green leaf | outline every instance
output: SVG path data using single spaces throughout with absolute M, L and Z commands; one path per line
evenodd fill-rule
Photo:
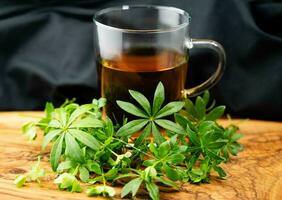
M 32 122 L 28 123 L 27 123 L 22 127 L 22 131 L 24 135 L 28 138 L 28 141 L 31 141 L 35 139 L 37 135 L 36 132 L 36 128 L 34 123 Z
M 186 162 L 187 169 L 190 170 L 193 168 L 198 159 L 200 155 L 200 153 L 194 153 L 190 159 Z
M 136 140 L 134 143 L 134 146 L 137 147 L 143 143 L 144 139 L 148 137 L 149 135 L 150 137 L 151 131 L 151 123 L 147 124 L 142 133 Z
M 178 112 L 182 109 L 185 103 L 180 101 L 176 102 L 171 102 L 169 103 L 165 106 L 156 114 L 156 118 L 160 118 L 168 116 Z
M 229 145 L 229 150 L 232 155 L 235 156 L 239 153 L 238 152 L 243 150 L 243 146 L 240 144 L 236 142 L 237 143 L 231 143 L 233 144 Z
M 76 99 L 74 98 L 73 97 L 70 101 L 67 97 L 67 99 L 65 99 L 65 102 L 59 107 L 61 108 L 65 108 L 69 106 L 73 107 L 74 106 L 78 107 L 79 105 L 75 103 L 74 103 Z
M 207 103 L 208 104 L 210 98 L 210 94 L 208 90 L 206 90 L 203 95 L 203 98 L 202 98 L 206 107 Z
M 188 148 L 187 144 L 183 145 L 178 146 L 178 151 L 179 153 L 183 153 L 187 152 Z
M 156 180 L 168 186 L 170 186 L 176 189 L 178 189 L 179 188 L 175 182 L 170 180 L 163 177 L 156 177 Z
M 68 132 L 79 141 L 90 148 L 96 151 L 99 150 L 100 146 L 101 146 L 96 138 L 90 134 L 84 131 L 77 129 L 69 129 Z
M 157 172 L 154 166 L 150 166 L 146 168 L 145 167 L 144 173 L 144 177 L 145 181 L 150 181 L 156 177 L 157 176 Z
M 76 176 L 79 171 L 79 166 L 82 164 L 75 162 L 73 163 L 76 163 L 76 166 L 70 169 L 69 172 L 70 173 L 75 176 Z
M 159 153 L 154 143 L 150 143 L 149 146 L 150 151 L 155 155 L 158 155 Z
M 116 102 L 120 108 L 129 113 L 135 116 L 141 117 L 144 118 L 148 118 L 148 115 L 142 111 L 142 110 L 131 103 L 122 101 L 117 100 L 119 101 L 116 101 Z
M 225 110 L 225 106 L 219 106 L 215 108 L 209 112 L 206 116 L 206 120 L 209 120 L 214 121 L 219 118 L 223 115 Z
M 242 134 L 235 133 L 234 136 L 233 134 L 230 140 L 232 142 L 234 142 L 242 138 L 243 137 L 245 136 Z
M 201 133 L 201 136 L 202 142 L 206 144 L 216 142 L 225 142 L 225 143 L 229 140 L 225 139 L 224 139 L 223 135 L 223 131 L 217 131 L 217 129 L 213 127 L 211 127 L 211 129 L 205 133 Z
M 76 163 L 76 166 L 70 169 L 68 173 L 70 173 L 74 176 L 76 176 L 77 175 L 79 171 L 79 166 L 82 164 Z
M 206 150 L 206 154 L 207 154 L 209 158 L 214 159 L 219 161 L 223 161 L 225 159 L 221 157 L 214 152 L 210 150 Z
M 193 103 L 190 99 L 185 99 L 185 103 L 184 107 L 187 112 L 187 114 L 191 115 L 193 118 L 197 118 L 197 112 L 195 107 Z
M 149 116 L 150 114 L 151 116 L 151 107 L 149 102 L 147 98 L 141 93 L 137 91 L 131 90 L 129 90 L 130 95 L 139 103 Z
M 196 99 L 196 103 L 195 104 L 197 113 L 198 119 L 203 119 L 203 118 L 205 115 L 205 104 L 203 100 L 199 95 Z
M 160 199 L 158 186 L 154 183 L 150 182 L 146 182 L 146 187 L 149 193 L 150 197 L 154 200 L 158 200 Z
M 186 128 L 187 124 L 188 124 L 188 120 L 183 116 L 180 114 L 176 113 L 174 114 L 175 120 L 178 124 L 184 128 Z
M 54 183 L 60 185 L 60 188 L 66 188 L 72 185 L 73 181 L 75 181 L 76 178 L 74 178 L 76 177 L 68 173 L 64 173 L 60 175 L 54 180 Z
M 154 165 L 156 161 L 157 160 L 145 160 L 142 165 L 147 167 L 150 166 Z
M 58 108 L 56 109 L 55 110 L 55 118 L 59 121 L 61 126 L 64 127 L 66 126 L 67 122 L 67 113 L 65 109 L 63 108 Z
M 96 186 L 93 188 L 88 188 L 86 192 L 88 196 L 95 196 L 100 195 L 112 197 L 115 195 L 115 191 L 114 188 L 113 188 L 109 186 L 104 185 L 100 186 Z
M 68 157 L 72 159 L 71 160 L 78 162 L 83 162 L 83 153 L 79 145 L 72 135 L 68 133 L 65 136 L 66 148 L 66 152 Z
M 169 138 L 169 143 L 173 146 L 175 146 L 178 141 L 177 142 L 178 136 L 179 135 L 174 135 Z
M 155 116 L 156 113 L 158 112 L 162 105 L 164 101 L 165 97 L 164 87 L 162 83 L 160 82 L 159 82 L 155 91 L 154 96 L 153 105 L 152 114 Z
M 118 130 L 116 134 L 119 136 L 127 136 L 132 135 L 132 134 L 137 132 L 143 128 L 148 122 L 148 120 L 144 119 L 137 119 L 139 120 L 135 120 L 131 121 L 128 123 L 124 125 Z
M 87 182 L 89 179 L 89 172 L 85 167 L 81 166 L 79 169 L 79 177 L 83 182 Z
M 105 178 L 108 180 L 112 180 L 116 178 L 117 177 L 118 169 L 117 168 L 113 168 L 111 169 L 106 173 L 105 174 Z
M 170 131 L 174 132 L 178 134 L 182 134 L 182 136 L 185 132 L 183 128 L 179 125 L 171 121 L 164 119 L 158 119 L 154 121 L 156 122 L 154 123 L 156 123 L 163 128 Z
M 60 129 L 55 129 L 50 131 L 46 134 L 48 135 L 45 135 L 42 143 L 42 149 L 45 149 L 48 143 L 51 141 L 63 131 Z
M 225 144 L 226 146 L 226 142 L 213 142 L 208 144 L 205 146 L 209 149 L 219 149 L 223 147 Z
M 59 129 L 62 127 L 61 123 L 57 120 L 59 119 L 53 118 L 52 118 L 49 123 L 48 125 L 50 128 L 54 128 Z
M 73 163 L 70 161 L 63 161 L 65 162 L 61 162 L 58 166 L 57 171 L 60 172 L 60 171 L 67 170 L 73 167 Z
M 85 104 L 81 106 L 80 106 L 76 109 L 74 110 L 69 119 L 68 123 L 69 125 L 73 122 L 79 117 L 84 114 L 88 111 L 92 109 L 94 105 L 92 104 Z
M 46 118 L 51 118 L 52 116 L 52 112 L 54 111 L 54 107 L 52 103 L 50 102 L 46 102 L 44 111 L 45 113 Z
M 77 179 L 76 179 L 74 175 L 68 173 L 64 173 L 62 174 L 54 180 L 54 183 L 58 185 L 60 189 L 67 189 L 68 191 L 75 192 L 81 192 L 81 188 L 79 183 Z
M 213 121 L 204 121 L 200 123 L 199 126 L 198 130 L 201 135 L 205 135 L 205 134 L 210 132 L 210 131 L 214 130 L 215 126 L 216 128 L 216 123 Z
M 87 195 L 91 197 L 91 196 L 95 196 L 100 195 L 103 193 L 101 191 L 96 189 L 97 185 L 95 188 L 91 187 L 93 188 L 88 188 L 86 191 Z
M 101 98 L 98 99 L 98 108 L 101 108 L 105 106 L 107 102 L 106 98 L 101 97 Z
M 121 194 L 121 198 L 125 197 L 125 196 L 131 192 L 133 197 L 135 196 L 143 180 L 141 178 L 137 178 L 132 180 L 131 181 L 124 185 L 124 187 L 122 189 Z
M 58 166 L 58 162 L 59 162 L 62 151 L 62 148 L 64 139 L 64 135 L 62 135 L 58 137 L 55 142 L 53 146 L 52 147 L 50 155 L 50 160 L 53 171 L 57 171 L 56 170 Z
M 103 122 L 100 120 L 90 117 L 85 117 L 87 118 L 84 118 L 78 121 L 76 121 L 70 125 L 70 128 L 102 128 L 103 126 Z
M 114 132 L 114 126 L 112 120 L 108 117 L 107 116 L 105 122 L 104 127 L 105 133 L 109 136 L 113 136 Z
M 75 103 L 72 103 L 68 102 L 68 103 L 63 106 L 64 105 L 60 106 L 65 109 L 69 114 L 73 112 L 73 111 L 79 107 L 79 105 Z M 72 102 L 76 101 L 74 100 L 76 99 L 72 99 Z
M 187 148 L 188 152 L 192 152 L 192 153 L 201 151 L 202 150 L 201 146 L 191 146 L 193 147 L 189 147 Z
M 155 142 L 159 144 L 162 143 L 164 140 L 165 142 L 165 140 L 161 134 L 159 130 L 155 124 L 154 122 L 151 122 L 152 129 L 152 133 L 155 141 L 157 141 Z
M 207 174 L 210 170 L 211 169 L 210 158 L 206 157 L 201 161 L 200 168 L 203 173 L 203 175 L 204 173 L 206 177 L 207 175 Z
M 161 158 L 167 155 L 169 152 L 171 148 L 170 147 L 169 141 L 164 141 L 166 142 L 161 143 L 158 149 L 159 153 L 159 155 Z
M 179 164 L 183 163 L 183 162 L 185 158 L 186 157 L 182 154 L 180 154 L 176 153 L 176 154 L 171 155 L 167 158 L 167 162 L 170 162 L 175 165 L 179 165 Z
M 90 161 L 90 159 L 87 163 L 87 167 L 89 170 L 90 171 L 95 173 L 99 175 L 101 175 L 102 174 L 101 167 L 99 164 L 93 161 Z
M 94 98 L 92 101 L 92 105 L 93 103 L 97 108 L 98 109 L 99 109 L 105 106 L 107 102 L 106 98 L 101 97 L 101 98 L 98 99 L 98 100 Z
M 143 180 L 140 178 L 137 179 L 139 180 L 136 180 L 131 190 L 132 194 L 132 196 L 136 196 L 137 193 L 139 189 L 141 184 L 142 184 Z
M 225 171 L 223 170 L 224 169 L 218 166 L 215 166 L 213 167 L 215 171 L 219 174 L 220 178 L 224 178 L 226 175 Z
M 25 184 L 27 177 L 26 175 L 20 175 L 16 176 L 16 177 L 14 181 L 15 186 L 16 184 L 16 187 L 20 188 L 21 187 Z
M 202 170 L 193 168 L 189 173 L 189 175 L 191 182 L 196 183 L 198 183 L 202 181 L 206 178 L 206 176 L 203 172 Z
M 166 164 L 165 163 L 164 168 L 165 172 L 167 176 L 170 180 L 175 181 L 179 180 L 179 176 L 176 170 Z
M 32 166 L 30 172 L 29 170 L 28 176 L 30 180 L 39 182 L 40 184 L 40 178 L 44 176 L 45 176 L 45 170 L 41 168 L 40 167 L 40 157 L 38 157 L 38 160 L 36 164 Z
M 186 127 L 186 132 L 188 135 L 189 139 L 191 142 L 193 144 L 197 146 L 201 143 L 200 142 L 198 135 L 197 137 L 197 133 L 196 133 L 189 128 L 189 126 Z
M 81 192 L 82 190 L 80 186 L 80 183 L 77 181 L 75 181 L 72 183 L 71 190 L 69 191 L 74 192 Z

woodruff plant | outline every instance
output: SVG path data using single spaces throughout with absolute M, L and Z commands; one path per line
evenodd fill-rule
M 180 185 L 186 182 L 196 183 L 209 181 L 210 170 L 215 170 L 222 179 L 227 173 L 219 166 L 223 162 L 227 162 L 231 155 L 236 155 L 243 148 L 237 141 L 243 136 L 237 133 L 238 127 L 231 125 L 225 128 L 220 125 L 215 121 L 224 114 L 225 106 L 214 107 L 214 103 L 209 105 L 210 96 L 208 92 L 204 93 L 202 97 L 198 96 L 195 103 L 188 99 L 171 102 L 163 106 L 165 99 L 165 93 L 163 84 L 159 83 L 155 91 L 152 105 L 141 92 L 130 90 L 129 93 L 139 106 L 123 101 L 116 101 L 120 108 L 130 115 L 134 115 L 137 119 L 124 123 L 121 127 L 113 123 L 109 117 L 102 117 L 102 108 L 106 103 L 106 99 L 102 98 L 93 100 L 92 104 L 79 105 L 71 101 L 66 101 L 61 107 L 56 108 L 50 103 L 46 103 L 45 117 L 36 123 L 28 123 L 23 126 L 23 132 L 31 141 L 37 137 L 37 126 L 43 131 L 44 136 L 42 144 L 43 150 L 51 142 L 50 162 L 52 169 L 58 176 L 54 182 L 60 189 L 79 193 L 83 188 L 78 180 L 91 184 L 99 183 L 99 186 L 89 187 L 86 191 L 89 196 L 97 195 L 114 196 L 116 191 L 110 186 L 119 180 L 124 183 L 121 193 L 122 198 L 129 195 L 133 196 L 137 195 L 140 188 L 146 188 L 150 197 L 154 200 L 160 199 L 159 184 L 178 190 Z M 18 186 L 22 186 L 26 179 L 20 177 L 14 181 Z M 132 136 L 137 132 L 141 133 L 138 137 Z M 42 176 L 42 171 L 37 170 Z M 175 117 L 172 121 L 170 116 Z

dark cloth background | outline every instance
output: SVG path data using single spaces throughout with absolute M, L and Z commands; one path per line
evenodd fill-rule
M 213 39 L 221 43 L 225 48 L 227 56 L 227 62 L 225 74 L 219 83 L 212 90 L 213 96 L 217 99 L 217 103 L 226 105 L 230 114 L 238 117 L 277 120 L 282 121 L 282 5 L 279 1 L 215 0 L 120 0 L 113 1 L 99 0 L 53 1 L 37 0 L 0 0 L 0 110 L 19 110 L 42 109 L 46 101 L 52 101 L 57 105 L 63 102 L 65 98 L 76 97 L 80 103 L 85 103 L 98 96 L 97 75 L 94 61 L 93 38 L 93 28 L 92 17 L 97 10 L 114 5 L 131 4 L 153 4 L 173 6 L 188 11 L 192 17 L 191 28 L 191 36 L 195 38 L 206 38 Z M 192 53 L 188 78 L 188 86 L 194 85 L 208 77 L 214 69 L 213 65 L 217 60 L 207 53 L 201 51 Z

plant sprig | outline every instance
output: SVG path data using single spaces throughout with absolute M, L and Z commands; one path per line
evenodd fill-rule
M 184 131 L 179 125 L 169 120 L 163 118 L 174 114 L 180 111 L 183 107 L 185 103 L 181 101 L 170 102 L 162 108 L 165 98 L 164 95 L 165 93 L 163 84 L 158 84 L 154 96 L 153 104 L 151 107 L 147 98 L 142 94 L 136 91 L 129 90 L 130 95 L 135 99 L 142 108 L 143 109 L 139 108 L 133 104 L 128 102 L 121 101 L 117 101 L 117 103 L 121 109 L 135 116 L 140 118 L 127 123 L 120 128 L 117 132 L 117 136 L 130 136 L 135 133 L 143 129 L 143 131 L 139 137 L 135 142 L 135 146 L 137 147 L 143 143 L 145 139 L 150 139 L 151 133 L 152 133 L 155 143 L 159 144 L 165 141 L 165 139 L 160 132 L 161 128 L 180 134 Z
M 17 187 L 22 187 L 26 182 L 30 182 L 35 181 L 40 184 L 41 183 L 41 179 L 45 176 L 45 170 L 40 167 L 40 158 L 39 156 L 37 162 L 33 165 L 31 167 L 30 171 L 25 175 L 19 175 L 15 178 L 14 182 Z
M 61 107 L 56 108 L 50 103 L 46 103 L 45 117 L 36 123 L 32 122 L 24 125 L 22 130 L 30 140 L 36 139 L 37 133 L 36 126 L 43 131 L 44 136 L 42 144 L 43 150 L 51 142 L 50 162 L 52 169 L 58 176 L 54 181 L 60 189 L 75 192 L 83 191 L 78 180 L 91 184 L 99 183 L 100 185 L 88 188 L 86 193 L 90 196 L 96 195 L 115 196 L 115 190 L 110 185 L 120 180 L 125 183 L 121 193 L 122 198 L 129 195 L 136 196 L 140 188 L 146 188 L 151 199 L 155 200 L 160 199 L 160 184 L 177 190 L 182 183 L 189 182 L 196 183 L 209 181 L 211 169 L 216 171 L 221 179 L 227 175 L 220 164 L 229 160 L 231 156 L 236 155 L 243 148 L 237 141 L 243 136 L 237 133 L 238 127 L 231 125 L 225 128 L 220 125 L 215 121 L 224 114 L 225 106 L 214 107 L 215 103 L 209 104 L 210 94 L 206 91 L 202 97 L 198 96 L 194 104 L 190 99 L 171 102 L 163 106 L 165 99 L 165 93 L 163 84 L 159 83 L 155 91 L 152 105 L 144 95 L 137 91 L 129 90 L 130 95 L 136 102 L 138 106 L 130 102 L 116 101 L 120 108 L 129 114 L 133 115 L 138 118 L 124 123 L 121 127 L 113 122 L 107 116 L 103 117 L 101 109 L 105 106 L 106 102 L 105 98 L 95 99 L 91 104 L 79 105 L 71 101 L 66 101 Z M 139 137 L 132 136 L 139 131 Z M 20 179 L 18 186 L 25 180 Z M 175 120 L 170 120 L 172 115 Z

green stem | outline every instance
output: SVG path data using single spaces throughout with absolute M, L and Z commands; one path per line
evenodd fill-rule
M 37 123 L 34 125 L 39 126 L 46 126 L 47 128 L 48 124 L 46 123 Z
M 107 149 L 113 154 L 117 157 L 120 156 L 109 148 L 107 146 L 106 149 Z
M 72 174 L 73 176 L 77 176 L 76 175 L 78 172 L 78 170 L 80 166 L 80 164 L 78 165 L 77 166 L 75 169 Z
M 104 174 L 103 168 L 101 168 L 102 173 L 103 185 L 105 188 L 106 184 L 106 180 Z M 106 195 L 104 190 L 103 193 L 104 198 Z

